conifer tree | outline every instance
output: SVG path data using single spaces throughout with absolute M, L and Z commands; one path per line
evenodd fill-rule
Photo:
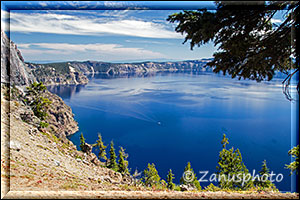
M 127 162 L 128 154 L 125 153 L 125 149 L 122 148 L 124 147 L 120 147 L 119 154 L 118 169 L 118 173 L 119 171 L 122 175 L 129 174 L 128 165 L 128 160 Z
M 100 159 L 108 160 L 107 159 L 106 154 L 106 150 L 107 146 L 104 145 L 102 139 L 102 137 L 100 133 L 98 133 L 98 139 L 94 145 L 92 146 L 97 147 L 98 152 L 99 150 L 98 157 Z
M 110 146 L 110 153 L 109 151 L 110 155 L 110 158 L 108 166 L 108 168 L 110 168 L 116 171 L 118 170 L 118 166 L 116 160 L 116 156 L 115 152 L 114 145 L 113 141 L 111 141 Z
M 160 179 L 161 179 L 155 167 L 154 163 L 150 164 L 148 162 L 148 166 L 147 169 L 145 169 L 143 173 L 144 177 L 143 175 L 143 180 L 146 186 L 158 186 L 160 183 Z
M 188 185 L 190 184 L 197 188 L 197 190 L 201 190 L 201 187 L 196 175 L 194 172 L 194 171 L 191 167 L 190 161 L 189 163 L 188 161 L 187 165 L 184 170 L 184 174 L 181 178 L 180 180 L 180 184 Z
M 226 148 L 226 144 L 229 144 L 228 139 L 225 134 L 223 134 L 223 138 L 221 142 L 223 149 L 220 151 L 219 156 L 219 160 L 217 168 L 217 171 L 219 183 L 219 187 L 223 189 L 246 189 L 252 186 L 251 175 L 250 175 L 248 170 L 244 164 L 242 160 L 242 157 L 240 152 L 239 149 L 234 150 L 233 146 L 231 149 L 227 150 Z M 243 177 L 249 177 L 248 181 L 242 182 Z
M 287 168 L 291 170 L 291 175 L 295 170 L 296 174 L 297 175 L 298 175 L 299 167 L 299 145 L 296 146 L 292 148 L 292 149 L 288 151 L 288 154 L 292 156 L 295 160 L 288 165 L 286 165 L 286 169 Z
M 226 139 L 226 134 L 223 134 L 223 138 L 221 142 L 221 144 L 222 144 L 224 149 L 226 149 L 226 145 L 229 144 L 228 139 L 227 137 Z
M 84 139 L 83 133 L 81 133 L 80 138 L 80 145 L 81 151 L 84 151 L 85 141 L 85 137 Z
M 173 190 L 175 188 L 175 184 L 173 183 L 174 175 L 173 173 L 172 175 L 172 170 L 170 169 L 168 174 L 167 177 L 167 188 L 171 190 Z
M 289 100 L 293 100 L 289 91 L 292 78 L 299 75 L 299 61 L 297 56 L 296 37 L 299 28 L 297 19 L 300 5 L 298 1 L 243 1 L 239 2 L 229 1 L 215 1 L 216 8 L 213 12 L 206 9 L 192 10 L 188 10 L 170 15 L 167 20 L 172 23 L 177 23 L 175 31 L 185 35 L 184 43 L 189 41 L 192 50 L 195 46 L 199 47 L 212 41 L 219 48 L 213 55 L 213 60 L 205 65 L 213 68 L 213 72 L 218 73 L 222 72 L 223 75 L 231 75 L 232 79 L 235 77 L 259 81 L 266 80 L 270 81 L 278 71 L 285 73 L 287 76 L 283 82 L 284 93 Z M 284 11 L 285 19 L 279 24 L 272 23 L 272 18 L 279 12 Z M 298 79 L 297 88 L 298 94 L 300 94 L 300 86 Z
M 44 86 L 42 82 L 36 83 L 38 82 L 33 82 L 28 88 L 27 86 L 26 97 L 25 102 L 30 106 L 33 111 L 33 112 L 39 119 L 44 120 L 45 120 L 48 114 L 47 115 L 47 110 L 50 105 L 52 102 L 47 98 L 43 96 L 43 95 L 47 89 L 46 86 Z
M 254 185 L 257 186 L 261 187 L 265 189 L 266 188 L 275 188 L 275 186 L 269 179 L 270 175 L 269 173 L 270 171 L 268 167 L 267 166 L 266 160 L 264 160 L 262 166 L 262 168 L 259 172 L 260 176 L 259 179 L 255 179 L 254 181 Z

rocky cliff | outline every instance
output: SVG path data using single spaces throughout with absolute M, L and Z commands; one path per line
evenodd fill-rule
M 20 52 L 17 48 L 16 44 L 9 40 L 5 33 L 1 29 L 1 83 L 10 83 L 11 85 L 15 85 L 22 86 L 27 85 L 32 82 L 36 80 L 35 79 L 30 70 L 25 66 L 23 57 L 22 56 Z
M 27 104 L 25 100 L 26 98 L 21 92 L 15 88 L 11 90 L 12 95 L 11 99 L 20 102 L 19 104 L 23 104 L 25 106 L 19 106 L 19 108 L 16 112 L 19 116 L 21 120 L 34 126 L 38 128 L 42 131 L 51 133 L 57 137 L 67 142 L 67 138 L 66 137 L 78 131 L 78 123 L 74 119 L 74 115 L 70 107 L 66 105 L 62 99 L 58 96 L 46 90 L 41 96 L 50 100 L 51 102 L 47 110 L 47 115 L 44 122 L 48 123 L 48 127 L 44 128 L 40 128 L 41 120 L 35 116 L 33 110 Z M 18 91 L 19 95 L 15 95 L 16 91 Z
M 157 72 L 184 72 L 188 71 L 199 72 L 201 71 L 210 72 L 213 70 L 204 66 L 212 59 L 202 59 L 200 60 L 192 60 L 173 62 L 150 62 L 128 63 L 113 63 L 97 61 L 89 61 L 79 62 L 75 61 L 55 63 L 39 64 L 30 63 L 26 63 L 26 67 L 30 69 L 37 81 L 41 81 L 47 85 L 63 85 L 86 84 L 88 80 L 87 76 L 92 76 L 95 74 L 102 74 L 110 76 L 123 75 L 130 74 L 134 74 L 138 76 L 143 75 L 153 74 Z
M 10 84 L 10 87 L 7 87 L 3 90 L 8 90 L 7 95 L 10 91 L 10 98 L 20 101 L 23 101 L 27 86 L 36 81 L 41 81 L 42 76 L 35 74 L 33 70 L 29 68 L 27 64 L 25 64 L 22 56 L 16 45 L 11 41 L 9 39 L 3 31 L 1 31 L 1 85 L 5 88 L 4 85 Z M 78 129 L 78 123 L 74 120 L 72 111 L 70 107 L 66 105 L 62 99 L 56 95 L 46 91 L 43 95 L 44 97 L 49 99 L 52 103 L 47 111 L 48 116 L 46 121 L 49 125 L 48 129 L 58 137 L 64 139 L 69 135 L 75 133 Z M 26 121 L 31 124 L 38 127 L 40 122 L 38 118 L 34 116 L 33 112 L 28 106 L 24 106 L 25 110 L 23 109 L 18 110 L 19 114 L 23 121 Z M 79 84 L 83 82 L 76 82 L 76 78 L 73 77 L 76 76 L 76 72 L 70 71 L 65 77 L 69 76 L 74 81 L 64 82 L 62 83 L 70 84 L 72 83 Z M 50 76 L 48 80 L 56 80 L 58 75 Z M 60 80 L 55 83 L 60 83 Z M 87 80 L 86 76 L 84 80 Z M 77 73 L 77 77 L 79 76 Z
M 77 61 L 69 62 L 65 62 L 59 63 L 61 70 L 69 70 L 69 67 L 75 71 L 84 73 L 85 75 L 90 74 L 99 74 L 97 73 L 110 75 L 123 74 L 144 74 L 156 72 L 163 72 L 186 71 L 195 71 L 193 72 L 202 71 L 212 71 L 211 68 L 205 68 L 206 63 L 210 61 L 210 59 L 202 59 L 200 60 L 192 60 L 173 62 L 150 62 L 128 63 L 113 63 L 97 61 L 93 61 L 75 62 Z M 28 63 L 29 66 L 35 67 L 39 66 L 40 69 L 42 67 L 48 70 L 53 66 L 58 64 L 58 63 L 54 63 L 35 65 L 37 64 Z
M 71 67 L 62 68 L 53 64 L 51 66 L 37 65 L 31 65 L 25 63 L 20 51 L 18 49 L 16 44 L 9 39 L 3 30 L 1 30 L 1 83 L 4 83 L 19 86 L 24 86 L 28 85 L 33 82 L 42 82 L 46 85 L 56 85 L 60 84 L 69 85 L 86 84 L 88 81 L 87 77 L 83 75 L 83 73 L 75 70 Z
M 46 85 L 76 85 L 80 84 L 83 85 L 88 83 L 88 78 L 79 70 L 74 68 L 69 64 L 71 63 L 67 63 L 63 62 L 65 63 L 60 63 L 40 64 L 26 63 L 26 68 L 28 68 L 34 76 L 38 82 L 42 82 Z
M 48 91 L 47 90 L 45 96 L 52 102 L 49 107 L 47 113 L 48 111 L 48 116 L 47 121 L 49 124 L 49 128 L 53 134 L 60 138 L 65 138 L 65 136 L 68 136 L 78 131 L 78 124 L 74 119 L 74 115 L 70 107 L 66 105 L 62 99 L 58 96 Z

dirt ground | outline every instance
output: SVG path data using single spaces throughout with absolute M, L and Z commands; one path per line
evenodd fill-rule
M 299 199 L 299 194 L 291 193 L 277 193 L 247 194 L 236 193 L 216 192 L 170 192 L 162 191 L 158 192 L 148 191 L 80 191 L 82 192 L 74 191 L 51 191 L 47 192 L 29 191 L 18 192 L 14 191 L 15 192 L 10 192 L 4 197 L 9 199 L 11 198 L 44 199 L 48 198 L 53 199 L 58 199 L 62 198 L 69 199 Z

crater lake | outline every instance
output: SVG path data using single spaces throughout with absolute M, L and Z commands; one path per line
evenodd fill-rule
M 70 140 L 79 148 L 79 136 L 83 133 L 87 143 L 93 144 L 98 138 L 98 133 L 101 133 L 104 144 L 108 145 L 107 154 L 109 150 L 109 144 L 112 139 L 117 154 L 121 145 L 128 154 L 129 167 L 132 173 L 137 169 L 140 173 L 146 168 L 148 163 L 154 163 L 160 176 L 165 180 L 169 169 L 176 175 L 174 181 L 177 185 L 189 160 L 199 180 L 203 175 L 200 171 L 210 171 L 204 179 L 209 179 L 210 175 L 216 172 L 219 157 L 219 153 L 222 149 L 221 142 L 224 132 L 229 139 L 228 148 L 240 149 L 244 164 L 252 175 L 254 169 L 256 174 L 260 171 L 263 160 L 267 160 L 267 165 L 273 173 L 283 175 L 282 181 L 274 183 L 280 191 L 291 191 L 291 180 L 290 171 L 284 167 L 292 161 L 288 153 L 291 148 L 292 115 L 293 103 L 287 100 L 282 92 L 282 78 L 275 78 L 271 81 L 258 83 L 254 81 L 233 79 L 226 76 L 203 72 L 195 74 L 191 73 L 161 73 L 145 76 L 138 76 L 134 75 L 109 77 L 101 74 L 90 77 L 88 85 L 66 86 L 48 86 L 50 91 L 59 95 L 72 109 L 80 128 L 78 132 L 70 136 Z M 202 188 L 210 182 L 200 182 Z

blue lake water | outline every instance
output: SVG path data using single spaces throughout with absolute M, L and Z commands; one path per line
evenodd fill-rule
M 97 139 L 97 132 L 101 133 L 105 144 L 108 145 L 112 139 L 118 152 L 119 146 L 124 147 L 129 155 L 128 160 L 132 172 L 136 169 L 141 172 L 147 167 L 147 163 L 154 163 L 161 177 L 165 179 L 170 168 L 175 175 L 175 183 L 179 183 L 179 180 L 188 161 L 190 162 L 199 179 L 202 175 L 198 171 L 209 171 L 207 178 L 216 171 L 219 152 L 222 148 L 221 141 L 224 132 L 229 139 L 229 147 L 239 148 L 246 166 L 251 173 L 256 169 L 256 175 L 261 168 L 262 160 L 267 160 L 268 167 L 276 174 L 283 173 L 283 181 L 274 184 L 282 191 L 291 191 L 291 178 L 288 170 L 283 167 L 292 161 L 287 152 L 291 149 L 291 102 L 286 99 L 282 92 L 281 79 L 275 79 L 270 82 L 264 82 L 258 83 L 254 81 L 238 80 L 211 73 L 192 74 L 188 73 L 161 73 L 154 76 L 140 77 L 119 77 L 111 78 L 100 76 L 91 77 L 89 83 L 84 86 L 61 86 L 49 87 L 48 89 L 62 97 L 66 104 L 71 107 L 79 124 L 80 130 L 69 138 L 79 147 L 79 136 L 82 131 L 88 143 L 94 143 Z M 200 183 L 203 187 L 209 183 Z

